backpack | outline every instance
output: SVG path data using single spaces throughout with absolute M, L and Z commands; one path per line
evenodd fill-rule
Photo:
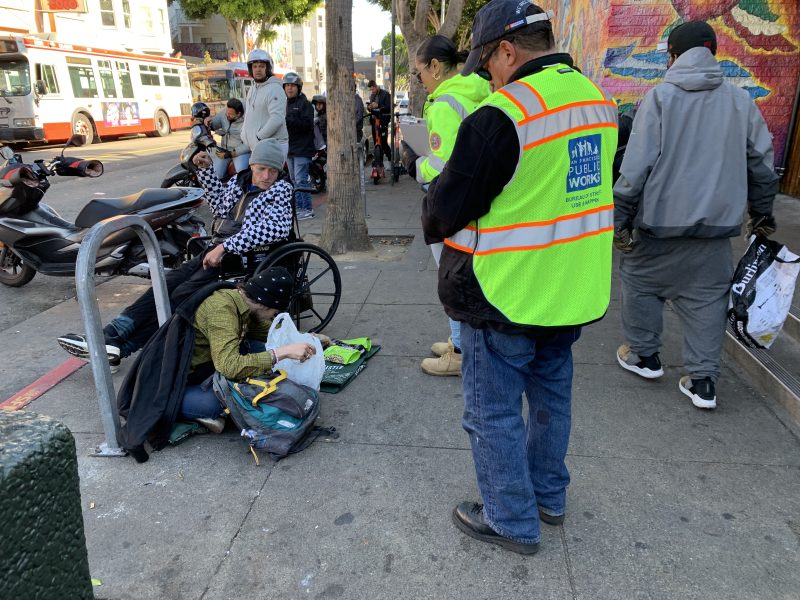
M 319 414 L 319 401 L 317 392 L 311 388 L 296 383 L 288 379 L 285 371 L 280 370 L 267 376 L 251 377 L 242 382 L 230 381 L 218 372 L 213 375 L 212 385 L 216 395 L 237 427 L 241 429 L 241 434 L 248 442 L 256 464 L 260 464 L 256 449 L 263 450 L 275 461 L 306 448 L 322 434 L 338 437 L 334 428 L 322 428 L 314 424 Z

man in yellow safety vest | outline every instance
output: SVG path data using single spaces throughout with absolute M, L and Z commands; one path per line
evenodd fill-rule
M 460 126 L 454 149 L 441 175 L 431 184 L 423 204 L 423 225 L 426 235 L 446 240 L 439 268 L 439 296 L 449 316 L 461 322 L 465 408 L 463 426 L 469 434 L 482 503 L 462 502 L 453 511 L 454 524 L 467 535 L 524 554 L 534 554 L 540 545 L 539 519 L 550 524 L 563 523 L 569 474 L 565 464 L 571 420 L 572 344 L 579 338 L 581 326 L 604 317 L 610 297 L 613 220 L 612 167 L 617 135 L 617 109 L 610 97 L 576 69 L 569 55 L 556 52 L 550 19 L 554 15 L 525 0 L 493 0 L 479 11 L 473 23 L 471 51 L 462 74 L 475 72 L 491 82 L 494 92 Z M 529 420 L 524 422 L 520 399 L 524 391 L 529 403 Z

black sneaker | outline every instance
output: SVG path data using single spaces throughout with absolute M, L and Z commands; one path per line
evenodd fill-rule
M 715 384 L 711 378 L 707 377 L 700 379 L 693 379 L 689 376 L 685 376 L 680 379 L 679 386 L 680 391 L 691 399 L 694 406 L 704 409 L 712 409 L 716 408 Z
M 452 512 L 453 521 L 457 528 L 467 535 L 478 540 L 499 545 L 506 549 L 520 554 L 529 555 L 535 554 L 539 549 L 539 543 L 529 544 L 518 542 L 502 536 L 496 532 L 483 520 L 483 505 L 470 502 L 461 502 Z
M 89 354 L 88 343 L 84 335 L 76 334 L 67 334 L 57 339 L 59 345 L 70 354 L 77 357 L 85 360 L 89 360 Z M 121 352 L 119 347 L 110 345 L 105 346 L 110 367 L 112 373 L 116 373 L 119 369 L 121 361 Z
M 662 376 L 664 372 L 660 360 L 659 353 L 655 353 L 650 356 L 641 356 L 633 352 L 628 345 L 624 344 L 618 348 L 616 353 L 619 364 L 625 369 L 647 379 L 655 379 Z
M 559 515 L 555 515 L 545 512 L 544 512 L 542 508 L 538 508 L 538 512 L 540 520 L 545 523 L 550 525 L 557 526 L 563 524 L 565 518 L 564 514 Z

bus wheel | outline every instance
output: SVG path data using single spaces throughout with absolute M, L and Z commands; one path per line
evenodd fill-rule
M 84 113 L 78 113 L 73 119 L 72 127 L 73 133 L 86 136 L 86 145 L 92 144 L 95 136 L 94 129 L 90 119 Z
M 169 119 L 166 113 L 159 110 L 156 114 L 154 119 L 155 125 L 155 129 L 154 133 L 156 137 L 165 137 L 171 133 L 171 129 Z

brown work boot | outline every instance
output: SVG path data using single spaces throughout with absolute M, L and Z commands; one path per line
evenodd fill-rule
M 462 354 L 451 350 L 437 358 L 428 358 L 422 360 L 421 367 L 426 374 L 437 376 L 461 376 Z
M 454 351 L 454 346 L 450 337 L 447 342 L 438 342 L 434 343 L 431 347 L 431 351 L 434 355 L 438 356 L 442 356 L 447 353 Z

